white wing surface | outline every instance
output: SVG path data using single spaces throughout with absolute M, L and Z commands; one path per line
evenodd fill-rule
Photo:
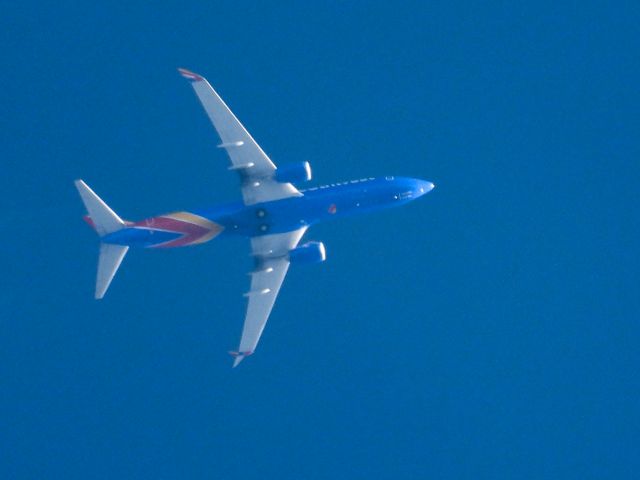
M 248 205 L 302 195 L 291 183 L 279 183 L 272 179 L 276 167 L 235 116 L 204 77 L 184 69 L 179 69 L 180 74 L 190 81 L 194 90 L 220 137 L 222 142 L 218 147 L 226 150 L 231 160 L 231 169 L 239 171 L 242 182 L 242 192 L 244 203 Z
M 95 299 L 102 299 L 106 292 L 122 261 L 129 248 L 128 246 L 117 245 L 113 244 L 101 243 L 99 256 L 95 294 Z
M 245 295 L 249 298 L 245 321 L 239 347 L 237 352 L 229 352 L 235 357 L 233 367 L 237 366 L 244 358 L 254 352 L 267 321 L 289 266 L 288 252 L 297 246 L 307 227 L 290 232 L 260 236 L 251 239 L 252 253 L 256 259 L 256 268 L 251 274 L 251 289 Z
M 124 227 L 124 221 L 82 180 L 76 180 L 75 185 L 78 191 L 90 217 L 93 225 L 97 232 L 101 236 L 119 230 Z

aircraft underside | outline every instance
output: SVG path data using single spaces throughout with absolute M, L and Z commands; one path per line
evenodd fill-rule
M 290 264 L 320 263 L 327 258 L 323 242 L 300 242 L 307 229 L 318 222 L 403 205 L 429 192 L 433 187 L 432 183 L 413 178 L 399 177 L 365 178 L 299 190 L 295 185 L 311 180 L 311 169 L 308 162 L 299 162 L 277 168 L 249 134 L 206 80 L 195 73 L 180 68 L 181 75 L 188 79 L 223 142 L 218 147 L 225 150 L 231 161 L 229 169 L 237 172 L 241 181 L 242 201 L 199 210 L 176 212 L 132 222 L 123 220 L 80 179 L 75 182 L 88 214 L 85 218 L 100 237 L 100 251 L 96 281 L 95 298 L 103 297 L 129 248 L 170 248 L 197 245 L 222 236 L 241 236 L 250 238 L 255 267 L 250 273 L 251 285 L 245 296 L 249 300 L 239 348 L 231 352 L 234 367 L 255 350 Z

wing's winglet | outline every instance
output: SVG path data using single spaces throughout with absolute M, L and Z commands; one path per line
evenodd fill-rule
M 201 81 L 205 79 L 201 76 L 195 73 L 183 68 L 178 68 L 179 73 L 185 78 L 193 82 Z
M 244 358 L 253 354 L 253 352 L 252 351 L 242 352 L 233 351 L 229 351 L 229 354 L 234 357 L 233 369 L 234 368 L 244 359 Z

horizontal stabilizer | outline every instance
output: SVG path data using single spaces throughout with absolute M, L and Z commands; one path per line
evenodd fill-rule
M 101 243 L 100 248 L 95 294 L 95 298 L 99 299 L 103 298 L 129 247 L 120 245 Z
M 93 225 L 98 234 L 102 236 L 121 229 L 124 225 L 123 220 L 81 180 L 76 180 L 75 185 L 86 208 Z

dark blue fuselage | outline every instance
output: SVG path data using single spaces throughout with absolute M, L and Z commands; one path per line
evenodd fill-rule
M 215 236 L 229 236 L 236 235 L 250 237 L 291 231 L 326 220 L 384 209 L 405 204 L 429 192 L 434 187 L 431 182 L 407 177 L 382 177 L 378 178 L 367 178 L 313 187 L 301 191 L 303 196 L 289 198 L 246 206 L 241 202 L 228 203 L 206 208 L 149 218 L 104 237 L 102 241 L 136 247 L 163 247 L 184 246 L 209 240 Z M 215 229 L 214 225 L 220 227 L 213 235 L 206 233 Z
M 244 236 L 253 236 L 271 233 L 280 233 L 315 224 L 325 220 L 370 212 L 404 204 L 421 196 L 434 188 L 432 183 L 417 179 L 402 177 L 385 177 L 383 178 L 367 178 L 309 188 L 301 191 L 303 196 L 290 198 L 247 206 L 240 202 L 218 206 L 208 209 L 194 210 L 193 213 L 200 215 L 224 226 L 226 234 L 238 234 Z

